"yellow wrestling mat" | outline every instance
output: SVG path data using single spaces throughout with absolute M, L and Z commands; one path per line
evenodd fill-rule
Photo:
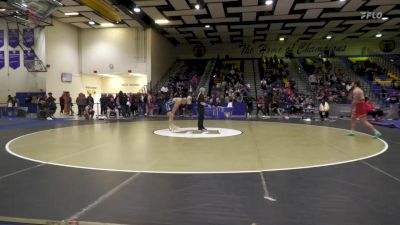
M 387 143 L 380 139 L 374 139 L 366 134 L 358 133 L 353 137 L 347 136 L 347 131 L 342 129 L 308 125 L 283 123 L 240 121 L 205 121 L 210 130 L 201 132 L 195 130 L 198 121 L 179 121 L 175 123 L 181 128 L 172 133 L 166 129 L 168 121 L 139 121 L 133 122 L 107 123 L 60 128 L 42 131 L 22 136 L 10 141 L 6 147 L 11 154 L 25 159 L 48 164 L 80 168 L 132 172 L 183 173 L 229 173 L 252 172 L 297 169 L 331 165 L 355 161 L 375 156 L 384 152 L 387 148 Z

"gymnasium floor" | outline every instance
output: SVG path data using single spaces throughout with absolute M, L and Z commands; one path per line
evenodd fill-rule
M 150 225 L 160 224 L 189 225 L 207 224 L 212 225 L 272 224 L 276 225 L 299 224 L 333 224 L 360 225 L 397 224 L 400 219 L 400 178 L 400 133 L 398 129 L 379 127 L 383 134 L 381 141 L 360 132 L 354 137 L 346 136 L 347 121 L 305 123 L 297 120 L 235 121 L 206 121 L 206 126 L 210 128 L 208 132 L 199 133 L 194 130 L 197 120 L 181 120 L 176 123 L 182 128 L 170 138 L 168 132 L 164 131 L 168 121 L 158 120 L 149 121 L 141 120 L 115 122 L 111 121 L 37 121 L 33 120 L 19 121 L 0 120 L 0 142 L 4 147 L 0 155 L 0 220 L 17 221 L 28 218 L 31 223 L 44 223 L 51 220 L 66 221 L 75 218 L 80 221 L 103 223 Z

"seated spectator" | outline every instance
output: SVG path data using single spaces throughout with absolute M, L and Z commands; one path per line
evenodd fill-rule
M 329 115 L 330 107 L 328 103 L 325 99 L 323 99 L 320 104 L 319 107 L 319 113 L 322 121 L 325 121 L 323 120 L 328 119 Z
M 113 96 L 111 96 L 108 102 L 107 109 L 107 118 L 110 119 L 110 114 L 113 113 L 114 113 L 117 119 L 119 119 L 119 109 L 118 111 L 117 106 L 115 100 Z
M 282 115 L 282 108 L 281 110 L 279 102 L 276 101 L 274 99 L 270 105 L 270 112 L 274 114 L 281 115 Z
M 231 98 L 230 97 L 227 105 L 227 108 L 233 108 L 233 102 Z
M 86 120 L 92 120 L 94 116 L 95 112 L 93 108 L 93 103 L 89 102 L 89 104 L 85 107 L 84 116 Z
M 39 98 L 38 103 L 38 118 L 40 118 L 49 120 L 53 120 L 50 116 L 49 109 L 46 100 L 46 98 L 42 96 L 42 97 Z
M 13 110 L 13 105 L 14 105 L 12 96 L 10 95 L 8 95 L 7 104 L 7 108 L 8 116 L 12 116 Z
M 391 119 L 398 119 L 399 115 L 399 106 L 400 102 L 399 95 L 395 92 L 393 92 L 387 99 L 390 105 L 389 113 L 388 114 L 388 118 Z
M 367 97 L 365 97 L 365 105 L 367 113 L 367 115 L 368 115 L 372 116 L 375 121 L 381 121 L 381 119 L 383 116 L 383 111 L 379 109 L 375 109 L 374 105 L 370 102 L 369 102 Z
M 8 95 L 7 99 L 8 97 L 7 102 L 7 107 L 13 107 L 13 99 L 11 95 Z

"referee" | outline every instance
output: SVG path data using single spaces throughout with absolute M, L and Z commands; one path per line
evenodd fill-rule
M 203 87 L 202 86 L 199 90 L 199 93 L 197 98 L 198 108 L 198 130 L 204 131 L 206 130 L 203 123 L 204 123 L 204 108 L 206 104 L 205 99 L 205 95 L 204 97 L 205 92 L 205 88 Z

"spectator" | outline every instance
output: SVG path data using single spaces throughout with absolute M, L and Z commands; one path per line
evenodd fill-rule
M 12 116 L 13 112 L 13 99 L 11 95 L 8 95 L 7 104 L 7 108 L 8 116 Z
M 389 112 L 387 116 L 390 119 L 398 119 L 399 115 L 399 102 L 400 104 L 399 95 L 395 92 L 393 92 L 387 99 L 390 105 Z
M 7 103 L 7 107 L 13 107 L 13 97 L 10 95 L 8 95 Z
M 85 110 L 86 102 L 87 102 L 86 99 L 85 95 L 83 93 L 79 93 L 78 97 L 76 99 L 76 103 L 78 107 L 78 116 L 83 116 L 84 110 Z
M 15 95 L 13 98 L 13 107 L 19 107 L 19 101 L 17 97 Z
M 95 113 L 93 107 L 94 104 L 90 102 L 89 103 L 89 104 L 85 106 L 84 116 L 86 120 L 92 120 L 94 116 Z
M 317 79 L 315 73 L 314 73 L 310 75 L 308 79 L 310 85 L 312 90 L 315 90 L 317 82 Z
M 154 106 L 153 97 L 150 92 L 149 92 L 147 96 L 146 103 L 146 115 L 149 116 L 153 116 Z
M 65 97 L 66 93 L 64 91 L 62 95 L 61 95 L 59 99 L 60 105 L 60 114 L 63 114 L 64 113 L 65 103 Z
M 327 120 L 329 117 L 330 106 L 329 106 L 328 102 L 324 99 L 323 98 L 319 106 L 319 113 L 322 121 Z
M 115 101 L 117 106 L 119 113 L 121 113 L 124 118 L 126 118 L 128 114 L 128 100 L 129 100 L 127 95 L 121 91 L 117 94 Z
M 39 96 L 38 105 L 38 118 L 50 120 L 52 120 L 52 118 L 50 117 L 48 117 L 48 112 L 47 105 L 45 97 L 41 96 L 40 98 Z
M 381 121 L 381 119 L 383 116 L 383 111 L 379 109 L 375 109 L 374 105 L 370 102 L 369 102 L 367 97 L 365 97 L 365 105 L 367 113 L 367 115 L 368 115 L 372 116 L 375 121 Z
M 110 99 L 108 99 L 106 94 L 102 94 L 100 100 L 101 115 L 105 115 L 107 114 L 107 110 L 108 100 Z
M 270 108 L 269 110 L 270 112 L 278 115 L 282 115 L 282 109 L 280 107 L 279 102 L 275 101 L 277 100 L 272 100 L 272 103 L 270 104 Z
M 74 115 L 72 99 L 69 92 L 66 92 L 65 95 L 64 99 L 65 103 L 64 113 L 68 114 L 68 115 L 72 116 Z
M 93 107 L 94 105 L 94 99 L 91 94 L 90 92 L 86 100 L 86 105 L 88 105 L 92 104 Z
M 260 110 L 265 117 L 264 104 L 264 98 L 260 96 L 257 100 L 256 102 L 257 108 L 256 115 L 257 117 Z
M 48 110 L 48 117 L 52 118 L 53 119 L 54 119 L 54 115 L 57 109 L 57 106 L 55 102 L 55 98 L 53 97 L 51 92 L 49 92 L 46 101 L 47 106 Z
M 110 119 L 110 114 L 113 113 L 114 113 L 117 119 L 119 119 L 119 111 L 116 104 L 115 100 L 113 96 L 110 96 L 107 106 L 107 119 Z
M 190 116 L 193 115 L 192 106 L 192 99 L 191 92 L 187 97 L 186 110 L 187 112 Z M 205 93 L 205 90 L 203 87 L 204 91 Z M 204 96 L 204 93 L 203 94 Z

